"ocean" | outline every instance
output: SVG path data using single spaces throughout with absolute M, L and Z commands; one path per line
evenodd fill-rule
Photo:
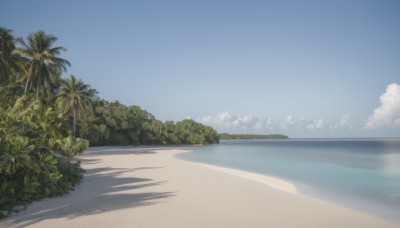
M 288 140 L 241 140 L 223 141 L 218 145 L 207 146 L 196 148 L 191 152 L 177 155 L 181 159 L 242 170 L 275 177 L 288 181 L 296 186 L 299 194 L 346 207 L 400 224 L 400 139 L 290 139 Z

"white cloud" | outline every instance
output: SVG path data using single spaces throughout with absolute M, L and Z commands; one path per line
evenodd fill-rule
M 377 108 L 374 111 L 367 121 L 365 127 L 370 129 L 384 127 L 400 127 L 400 85 L 394 83 L 387 86 L 386 92 L 380 96 L 380 101 L 381 105 Z
M 365 129 L 374 129 L 384 127 L 400 127 L 400 85 L 395 83 L 394 83 L 387 86 L 386 92 L 380 96 L 380 101 L 381 105 L 375 109 L 373 113 L 367 120 L 363 119 L 359 120 L 353 120 L 349 114 L 344 114 L 335 122 L 327 123 L 322 119 L 309 119 L 306 117 L 297 118 L 289 114 L 284 120 L 274 120 L 270 118 L 260 119 L 252 115 L 236 116 L 227 111 L 213 115 L 215 116 L 209 115 L 196 119 L 197 121 L 210 126 L 216 129 L 220 132 L 226 132 L 230 133 L 237 132 L 247 133 L 256 132 L 271 132 L 276 133 L 294 131 L 313 131 L 317 132 L 324 131 L 353 131 Z
M 362 120 L 357 121 L 353 120 L 349 114 L 343 114 L 339 119 L 337 123 L 333 123 L 326 126 L 326 128 L 332 131 L 343 130 L 351 130 L 362 129 L 362 127 L 364 123 L 364 121 Z
M 354 124 L 351 118 L 348 114 L 344 114 L 346 115 L 342 115 L 339 122 L 339 127 L 343 129 L 347 129 L 351 130 L 354 129 Z
M 325 129 L 325 124 L 323 120 L 323 119 L 310 120 L 305 117 L 302 117 L 298 119 L 290 115 L 286 118 L 286 120 L 285 121 L 280 123 L 280 127 L 281 129 L 302 130 L 320 130 Z
M 270 118 L 268 118 L 264 120 L 264 126 L 267 128 L 265 129 L 272 130 L 276 129 L 278 125 L 276 121 L 275 121 Z
M 211 126 L 215 128 L 219 131 L 228 131 L 248 130 L 249 133 L 252 130 L 262 130 L 269 131 L 274 130 L 278 131 L 283 130 L 296 130 L 300 131 L 307 130 L 324 130 L 328 129 L 323 119 L 310 120 L 305 117 L 302 117 L 298 119 L 290 115 L 283 121 L 278 121 L 267 118 L 262 120 L 251 115 L 240 116 L 236 116 L 227 111 L 219 113 L 214 116 L 208 115 L 197 119 L 198 122 Z
M 209 125 L 219 130 L 224 130 L 247 129 L 262 129 L 263 125 L 261 121 L 251 115 L 246 115 L 241 117 L 232 115 L 227 111 L 226 111 L 222 113 L 218 113 L 217 115 L 213 116 L 210 115 L 202 117 L 196 120 L 204 124 Z

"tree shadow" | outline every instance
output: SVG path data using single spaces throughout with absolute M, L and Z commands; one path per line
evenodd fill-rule
M 102 147 L 92 147 L 82 153 L 83 156 L 90 155 L 129 155 L 127 154 L 137 155 L 154 154 L 157 152 L 153 151 L 156 149 L 154 147 L 150 148 L 137 147 L 133 146 L 113 146 L 111 147 L 106 146 Z
M 95 155 L 129 155 L 127 154 L 135 155 L 139 155 L 154 154 L 157 152 L 155 151 L 169 150 L 178 148 L 183 150 L 196 148 L 194 147 L 196 146 L 180 145 L 168 145 L 164 146 L 107 146 L 95 147 L 91 147 L 82 154 L 83 156 L 92 154 Z
M 142 167 L 131 169 L 123 169 L 102 167 L 104 168 L 87 169 L 84 180 L 81 184 L 76 187 L 75 190 L 64 196 L 51 199 L 45 199 L 39 202 L 34 203 L 28 207 L 27 211 L 22 211 L 19 215 L 10 217 L 0 223 L 0 227 L 26 227 L 47 219 L 64 218 L 66 217 L 71 219 L 76 217 L 122 209 L 140 207 L 160 203 L 164 200 L 175 195 L 175 192 L 149 192 L 141 190 L 135 192 L 134 190 L 142 189 L 163 184 L 167 181 L 156 181 L 149 179 L 130 177 L 120 177 L 120 175 L 129 172 L 133 172 L 144 169 L 159 169 L 163 167 Z

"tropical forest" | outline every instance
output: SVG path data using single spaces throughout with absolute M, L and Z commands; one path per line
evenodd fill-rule
M 62 55 L 67 49 L 61 46 L 57 46 L 57 37 L 41 31 L 33 32 L 25 38 L 15 37 L 11 29 L 0 27 L 0 219 L 13 211 L 23 209 L 27 203 L 43 198 L 59 196 L 66 193 L 82 180 L 84 171 L 80 166 L 79 159 L 73 158 L 92 146 L 117 145 L 156 145 L 179 144 L 214 144 L 219 142 L 219 134 L 212 128 L 188 119 L 177 122 L 169 121 L 164 122 L 156 119 L 153 115 L 137 106 L 127 106 L 116 101 L 107 101 L 99 97 L 97 90 L 73 75 L 63 78 L 71 64 L 68 60 L 64 59 Z

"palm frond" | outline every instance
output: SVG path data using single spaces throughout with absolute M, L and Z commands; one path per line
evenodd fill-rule
M 39 88 L 42 94 L 49 96 L 53 94 L 60 79 L 61 73 L 66 71 L 71 64 L 66 60 L 59 57 L 62 51 L 67 50 L 62 47 L 52 47 L 57 40 L 57 36 L 49 35 L 42 31 L 38 31 L 27 36 L 26 43 L 22 38 L 18 42 L 22 46 L 16 50 L 18 54 L 26 58 L 29 62 L 29 71 L 24 78 L 25 88 L 25 93 L 28 93 L 32 88 L 36 88 L 37 97 L 39 94 Z

